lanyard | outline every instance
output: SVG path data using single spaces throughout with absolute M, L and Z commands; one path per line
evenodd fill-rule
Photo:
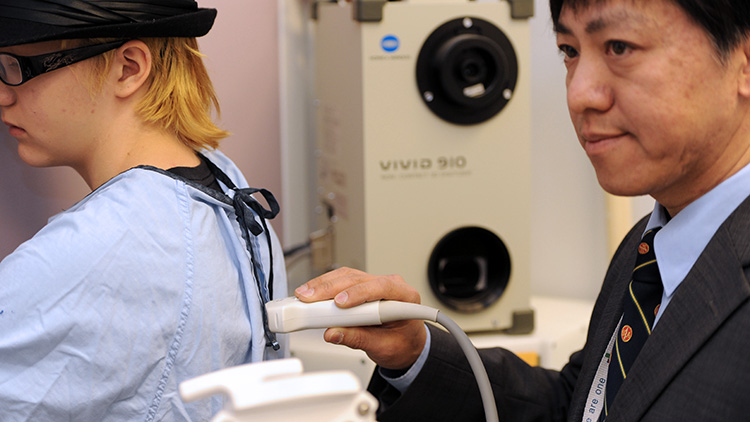
M 583 413 L 582 422 L 598 422 L 600 415 L 606 404 L 606 385 L 611 355 L 619 328 L 622 321 L 622 316 L 615 330 L 603 355 L 594 378 L 586 401 L 586 405 Z

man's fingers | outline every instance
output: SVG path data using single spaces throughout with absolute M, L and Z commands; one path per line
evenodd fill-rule
M 295 295 L 304 302 L 311 302 L 330 299 L 334 299 L 339 306 L 347 308 L 359 305 L 363 303 L 384 299 L 416 303 L 420 303 L 419 293 L 414 288 L 410 286 L 399 276 L 394 275 L 382 276 L 372 275 L 350 268 L 340 268 L 309 281 L 295 290 Z
M 367 275 L 367 278 L 362 278 L 363 282 L 353 284 L 336 296 L 336 303 L 343 307 L 350 307 L 359 305 L 363 303 L 378 300 L 390 300 L 415 303 L 420 303 L 420 297 L 418 292 L 411 286 L 405 283 L 401 277 L 396 275 L 378 276 Z
M 364 273 L 350 268 L 340 268 L 333 271 L 329 272 L 309 281 L 296 289 L 295 294 L 299 299 L 305 302 L 311 302 L 330 299 L 333 299 L 336 295 L 352 285 L 359 283 Z

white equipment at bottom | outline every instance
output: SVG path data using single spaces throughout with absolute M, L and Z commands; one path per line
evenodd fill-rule
M 179 387 L 181 397 L 187 402 L 210 397 L 217 394 L 224 394 L 228 399 L 226 408 L 215 415 L 211 422 L 245 422 L 265 420 L 320 422 L 374 422 L 377 402 L 369 393 L 363 390 L 357 377 L 347 371 L 331 371 L 303 374 L 302 362 L 298 359 L 284 359 L 248 364 L 221 370 L 194 378 L 181 383 Z

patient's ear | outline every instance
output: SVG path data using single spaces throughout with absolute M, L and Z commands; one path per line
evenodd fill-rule
M 116 95 L 121 98 L 129 97 L 138 91 L 148 80 L 151 70 L 151 66 L 152 58 L 150 50 L 146 44 L 139 40 L 133 40 L 126 43 L 115 51 L 112 65 L 113 79 Z

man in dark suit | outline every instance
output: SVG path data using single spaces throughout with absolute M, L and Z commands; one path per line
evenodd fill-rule
M 530 367 L 506 350 L 496 349 L 480 351 L 494 390 L 501 420 L 517 421 L 555 420 L 582 421 L 675 421 L 750 420 L 750 335 L 750 165 L 750 4 L 745 0 L 550 0 L 553 23 L 567 70 L 568 107 L 575 130 L 604 190 L 617 195 L 651 195 L 656 201 L 655 211 L 632 228 L 613 258 L 592 315 L 586 344 L 560 372 Z M 325 340 L 365 350 L 379 366 L 368 389 L 381 399 L 380 421 L 481 421 L 483 413 L 475 382 L 458 346 L 443 333 L 411 320 L 378 327 L 328 329 Z M 417 302 L 420 296 L 398 276 L 375 276 L 343 268 L 306 283 L 295 292 L 304 302 L 332 298 L 346 308 L 380 298 Z M 644 307 L 636 287 L 636 256 L 655 252 L 655 259 L 638 265 L 655 269 L 658 298 L 656 307 Z M 630 308 L 640 310 L 647 339 L 628 365 L 624 357 L 632 339 L 644 330 L 627 320 Z M 656 233 L 654 243 L 642 236 Z

